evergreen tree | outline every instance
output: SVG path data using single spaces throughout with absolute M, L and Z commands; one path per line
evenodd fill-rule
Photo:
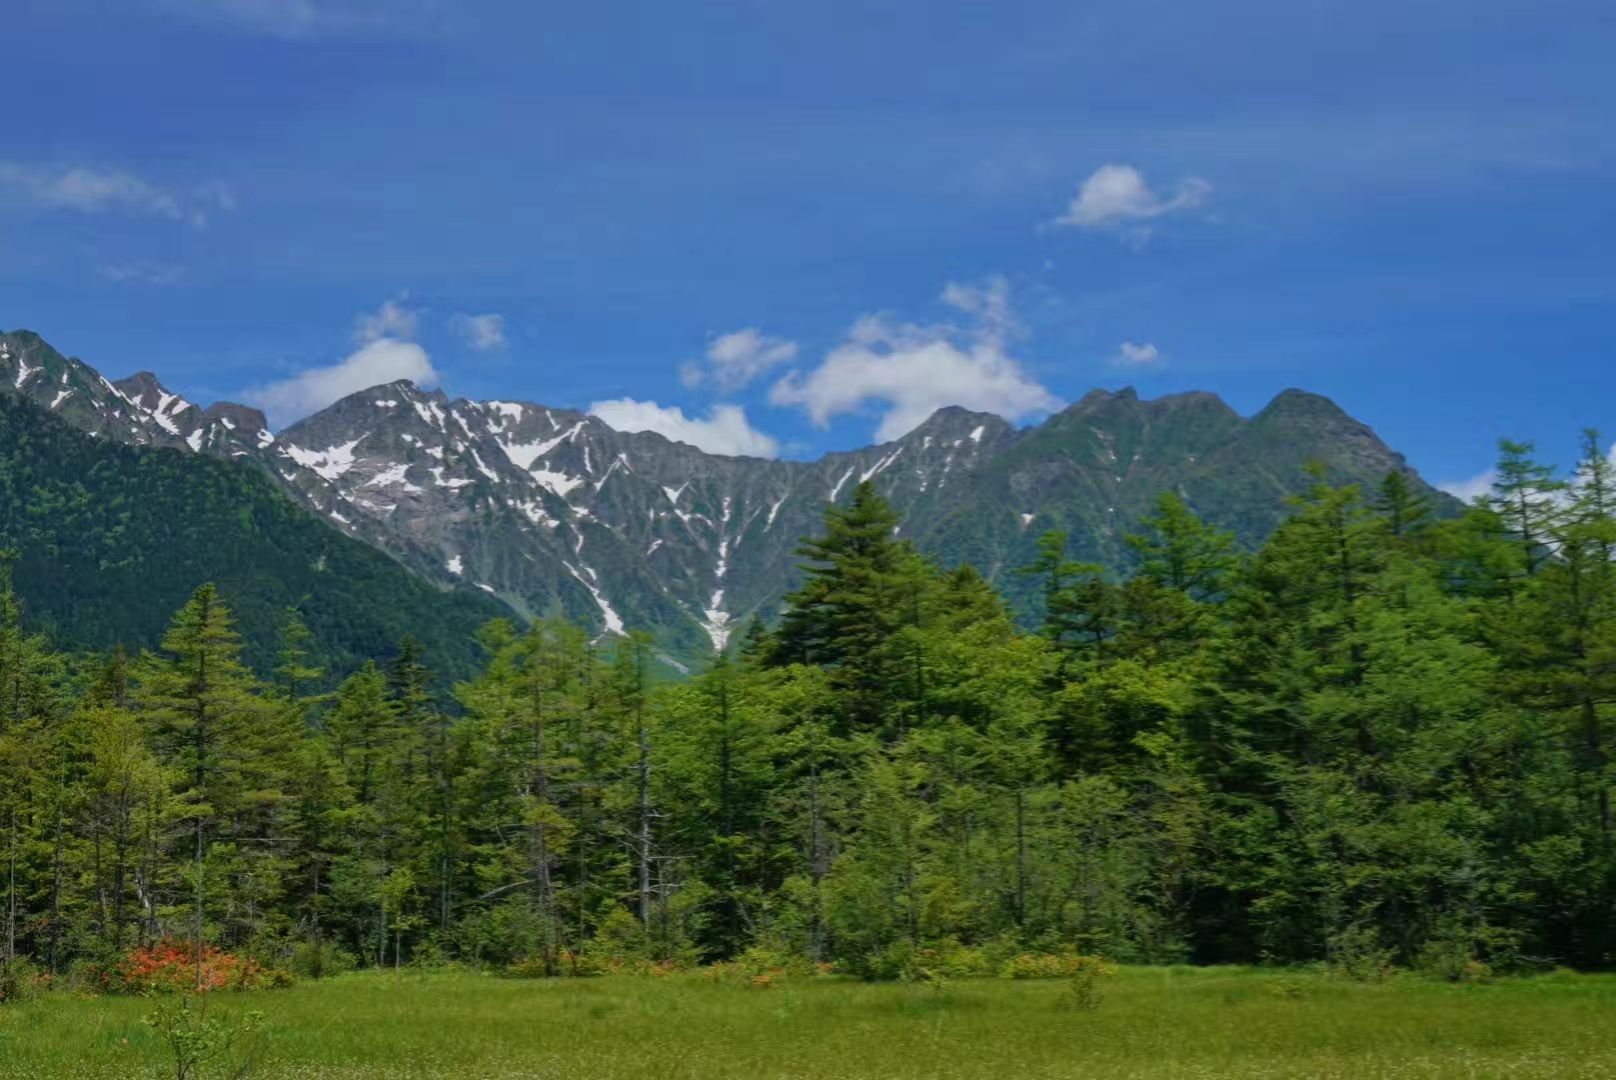
M 162 758 L 183 778 L 178 796 L 190 816 L 192 910 L 190 931 L 196 956 L 196 983 L 202 984 L 202 947 L 208 935 L 209 897 L 218 935 L 232 941 L 247 939 L 259 927 L 264 908 L 276 899 L 280 854 L 257 838 L 277 835 L 274 825 L 283 795 L 287 754 L 296 737 L 285 722 L 286 713 L 263 698 L 261 685 L 240 662 L 240 645 L 228 611 L 211 585 L 203 585 L 175 617 L 158 653 L 144 659 L 137 698 Z
M 1143 532 L 1124 538 L 1140 559 L 1138 575 L 1200 600 L 1208 600 L 1222 595 L 1229 577 L 1238 565 L 1232 533 L 1206 525 L 1176 493 L 1164 492 L 1156 501 L 1154 514 L 1141 522 Z
M 1555 469 L 1533 459 L 1534 445 L 1506 440 L 1499 441 L 1499 456 L 1490 504 L 1504 521 L 1518 544 L 1525 573 L 1529 576 L 1536 572 L 1549 552 L 1553 532 L 1561 515 L 1559 497 L 1568 485 L 1555 478 Z
M 845 705 L 844 728 L 848 731 L 880 730 L 900 682 L 900 655 L 893 645 L 896 632 L 914 617 L 917 566 L 907 545 L 894 539 L 899 519 L 869 482 L 859 484 L 848 507 L 826 505 L 825 536 L 805 541 L 797 553 L 810 561 L 803 566 L 804 584 L 786 598 L 787 609 L 776 635 L 772 656 L 776 663 L 810 663 L 828 669 Z

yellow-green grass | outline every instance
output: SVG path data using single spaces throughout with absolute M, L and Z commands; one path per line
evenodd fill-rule
M 351 975 L 274 991 L 214 997 L 218 1012 L 264 1011 L 269 1033 L 253 1077 L 302 1078 L 522 1077 L 591 1080 L 598 1078 L 1043 1078 L 1616 1077 L 1616 977 L 1560 975 L 1457 986 L 1408 976 L 1369 986 L 1323 976 L 1247 969 L 1125 969 L 1104 982 L 1100 1007 L 1089 1012 L 1066 1008 L 1062 983 L 963 979 L 943 986 L 869 985 L 838 979 L 801 980 L 766 989 L 690 976 L 532 981 L 466 974 Z M 152 1004 L 139 998 L 51 996 L 0 1008 L 0 1078 L 171 1076 L 158 1037 L 140 1023 Z

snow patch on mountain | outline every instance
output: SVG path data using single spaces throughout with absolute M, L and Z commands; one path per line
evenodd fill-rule
M 362 435 L 346 443 L 323 450 L 310 450 L 287 443 L 281 447 L 281 452 L 302 466 L 309 469 L 324 479 L 333 482 L 349 471 L 355 464 L 354 450 L 366 436 Z

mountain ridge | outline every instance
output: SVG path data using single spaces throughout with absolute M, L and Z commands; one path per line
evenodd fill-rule
M 1432 498 L 1443 499 L 1366 426 L 1320 395 L 1287 388 L 1251 417 L 1243 417 L 1213 392 L 1197 390 L 1142 400 L 1135 389 L 1094 390 L 1037 424 L 1019 428 L 993 414 L 947 405 L 896 440 L 799 461 L 712 454 L 653 432 L 621 432 L 585 412 L 524 401 L 457 398 L 401 379 L 355 392 L 275 433 L 252 407 L 222 401 L 203 408 L 170 391 L 148 370 L 113 383 L 81 361 L 61 356 L 35 333 L 0 334 L 0 384 L 102 437 L 251 461 L 304 506 L 443 587 L 471 583 L 526 616 L 566 613 L 605 631 L 650 627 L 668 651 L 691 658 L 724 645 L 736 625 L 753 615 L 771 619 L 794 580 L 796 542 L 820 527 L 825 503 L 841 501 L 859 481 L 871 480 L 903 517 L 902 534 L 944 562 L 970 561 L 1026 607 L 1011 570 L 1031 559 L 1036 536 L 1051 527 L 1069 531 L 1075 556 L 1124 570 L 1132 556 L 1122 541 L 1163 490 L 1177 491 L 1197 512 L 1254 546 L 1288 513 L 1286 499 L 1311 483 L 1305 464 L 1318 459 L 1332 481 L 1378 482 L 1388 471 L 1406 472 Z

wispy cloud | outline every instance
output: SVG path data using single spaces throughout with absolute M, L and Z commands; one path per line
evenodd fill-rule
M 705 418 L 687 417 L 680 407 L 661 407 L 655 402 L 623 398 L 592 403 L 589 411 L 615 430 L 627 432 L 653 431 L 675 441 L 689 444 L 713 454 L 775 458 L 781 449 L 777 440 L 752 426 L 741 406 L 722 403 L 713 407 Z
M 121 284 L 156 286 L 167 286 L 179 284 L 189 276 L 184 266 L 150 262 L 105 263 L 97 268 L 97 273 L 107 280 Z
M 689 388 L 710 384 L 726 394 L 749 384 L 762 375 L 796 358 L 799 346 L 790 340 L 765 334 L 757 328 L 746 328 L 717 336 L 709 346 L 702 362 L 688 362 L 680 368 L 681 382 Z
M 46 169 L 14 162 L 0 162 L 0 187 L 19 193 L 33 203 L 44 208 L 88 214 L 116 213 L 168 219 L 202 228 L 218 213 L 233 210 L 236 204 L 231 190 L 219 181 L 210 182 L 183 194 L 167 190 L 124 170 L 81 167 Z
M 494 312 L 474 315 L 459 314 L 453 319 L 454 328 L 464 342 L 475 350 L 484 352 L 501 350 L 507 347 L 508 343 L 505 333 L 503 316 Z
M 384 338 L 413 339 L 416 333 L 418 318 L 416 311 L 405 306 L 403 298 L 396 300 L 387 300 L 374 312 L 363 313 L 355 319 L 355 339 L 361 343 L 367 343 Z
M 155 0 L 158 6 L 175 14 L 233 30 L 291 40 L 306 39 L 398 36 L 424 32 L 438 23 L 446 6 L 439 0 Z
M 1061 402 L 1028 374 L 1009 350 L 1010 341 L 1021 332 L 1010 305 L 1008 284 L 998 277 L 981 286 L 950 284 L 941 299 L 974 320 L 970 326 L 899 323 L 883 315 L 868 315 L 856 321 L 844 342 L 831 350 L 817 368 L 806 374 L 792 370 L 770 389 L 771 403 L 802 408 L 814 424 L 824 427 L 832 418 L 874 407 L 882 411 L 874 437 L 885 442 L 907 433 L 941 407 L 952 405 L 991 412 L 1015 420 L 1055 410 Z
M 1187 177 L 1180 180 L 1174 192 L 1168 196 L 1153 190 L 1139 170 L 1130 165 L 1108 164 L 1099 168 L 1084 181 L 1064 212 L 1052 223 L 1058 226 L 1096 229 L 1135 225 L 1173 213 L 1193 209 L 1205 203 L 1213 190 L 1210 183 L 1198 177 Z

